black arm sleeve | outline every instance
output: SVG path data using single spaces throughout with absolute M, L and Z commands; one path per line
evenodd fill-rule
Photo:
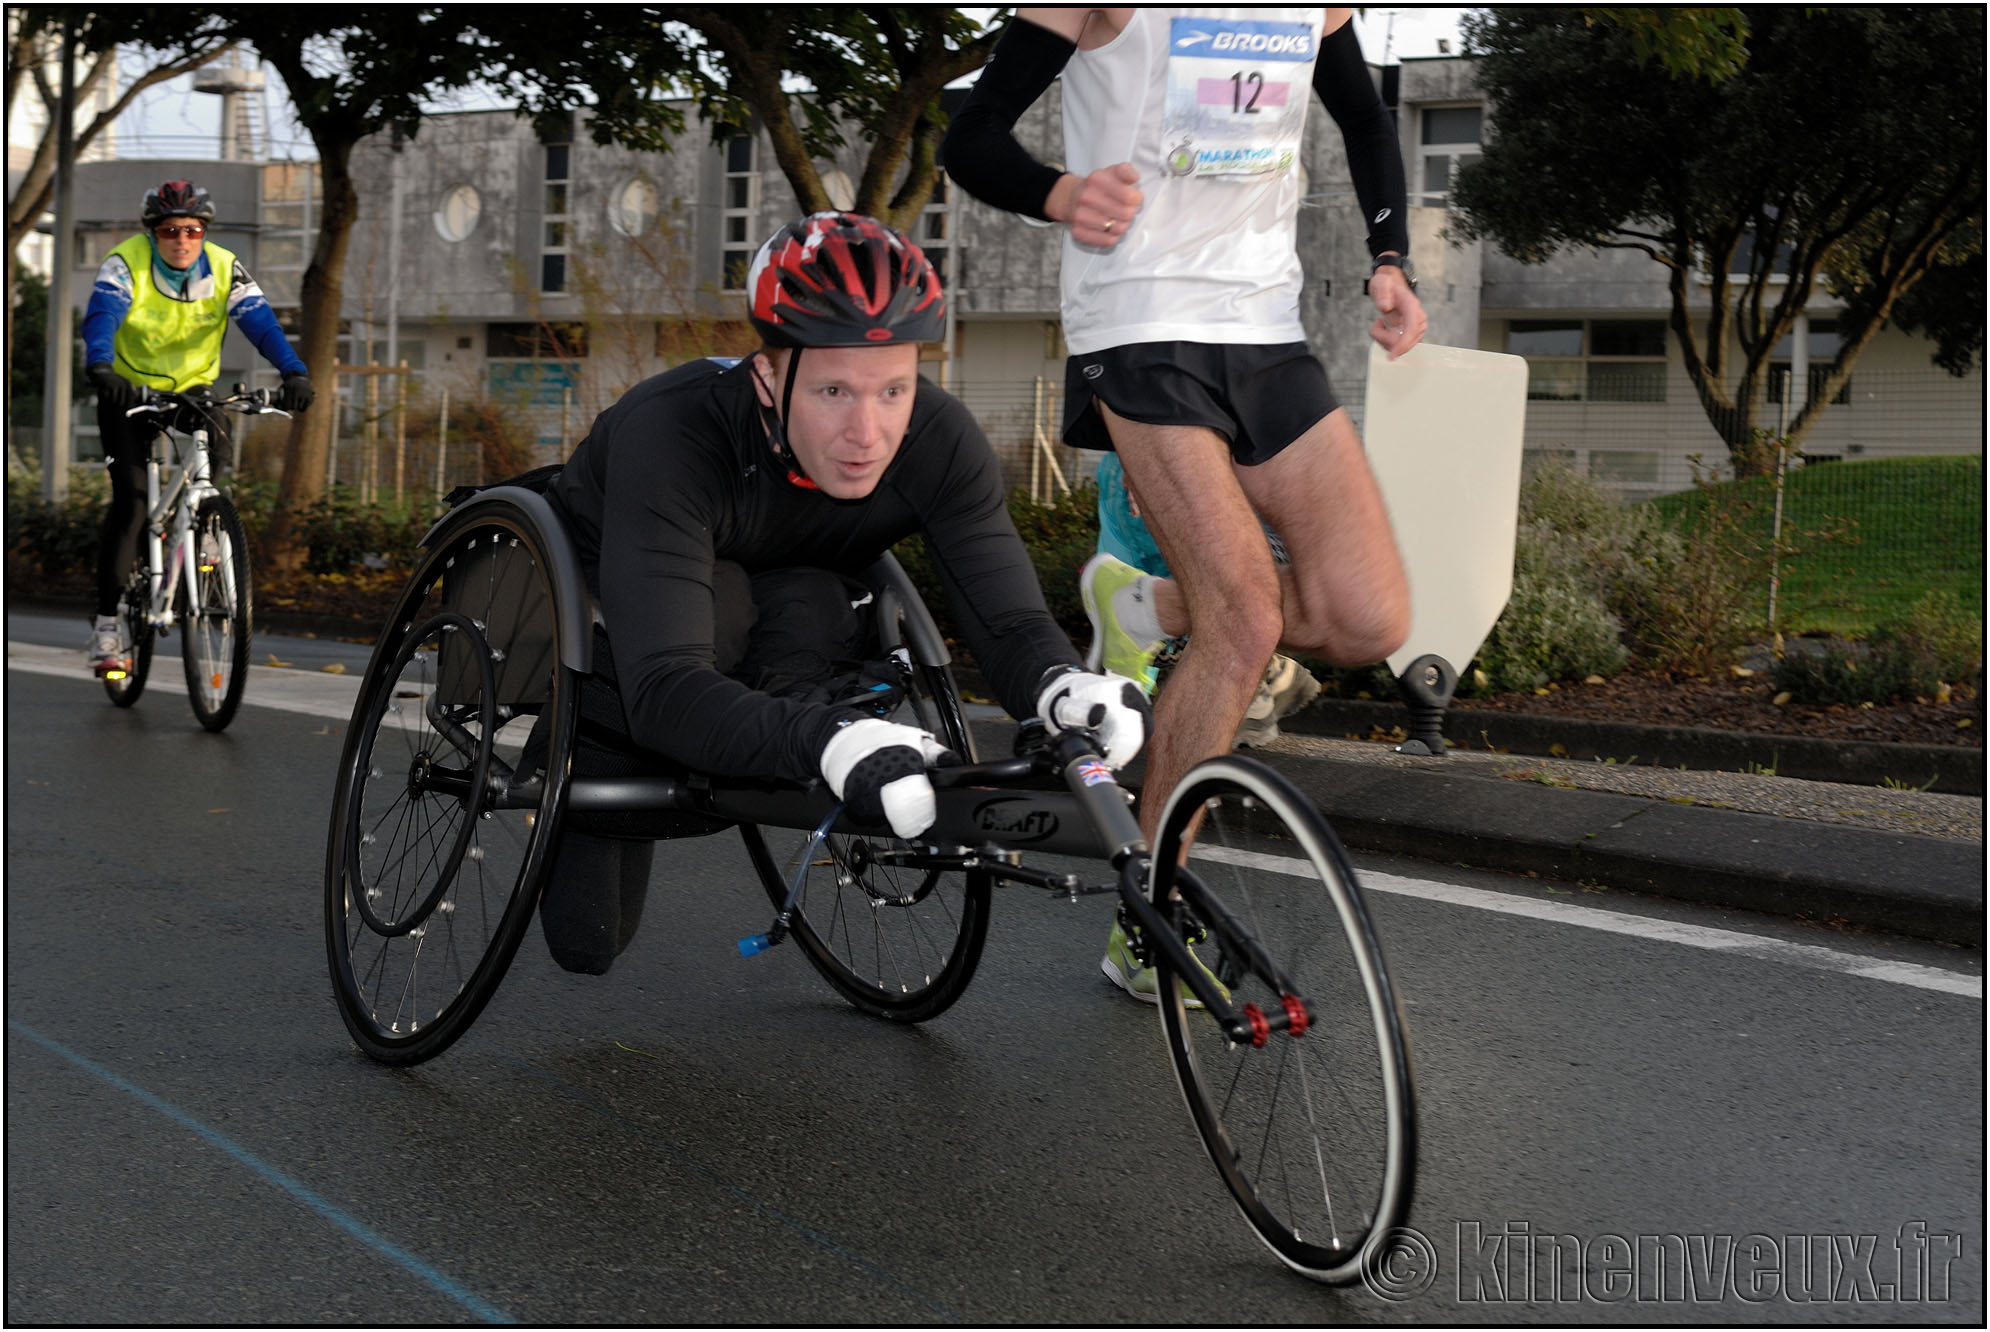
M 906 444 L 921 451 L 919 489 L 908 495 L 923 518 L 922 530 L 960 632 L 991 690 L 1013 718 L 1034 716 L 1039 683 L 1050 668 L 1074 665 L 1082 659 L 1048 611 L 1033 564 L 1008 512 L 998 463 L 978 424 L 959 402 L 944 398 L 926 438 Z
M 1396 127 L 1371 78 L 1351 20 L 1324 38 L 1314 70 L 1314 88 L 1344 136 L 1354 189 L 1368 224 L 1368 246 L 1372 258 L 1388 252 L 1408 254 L 1407 191 Z
M 1014 136 L 1013 129 L 1024 112 L 1046 91 L 1076 50 L 1075 44 L 1030 21 L 1012 20 L 973 89 L 952 120 L 941 151 L 948 175 L 972 196 L 995 207 L 1047 221 L 1043 203 L 1063 173 L 1036 160 Z

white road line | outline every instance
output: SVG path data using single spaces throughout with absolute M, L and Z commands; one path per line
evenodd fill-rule
M 300 668 L 292 669 L 251 664 L 242 705 L 257 706 L 344 721 L 350 718 L 363 671 L 351 670 L 343 675 Z M 10 641 L 7 645 L 7 668 L 95 683 L 78 651 Z M 145 686 L 147 693 L 158 691 L 184 697 L 186 690 L 181 659 L 176 651 L 155 653 Z
M 1362 889 L 1523 917 L 1554 924 L 1578 927 L 1729 953 L 1756 959 L 1982 999 L 1985 993 L 1983 978 L 1916 964 L 1863 957 L 1813 945 L 1788 942 L 1726 930 L 1619 913 L 1568 903 L 1534 900 L 1491 891 L 1412 879 L 1367 871 L 1359 876 Z M 1311 875 L 1311 865 L 1301 860 L 1198 844 L 1192 856 L 1298 876 Z

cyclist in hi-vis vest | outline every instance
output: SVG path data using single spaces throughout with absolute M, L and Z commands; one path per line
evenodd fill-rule
M 276 406 L 292 413 L 306 409 L 315 397 L 305 366 L 285 337 L 263 293 L 234 253 L 204 240 L 215 211 L 208 192 L 188 181 L 173 179 L 145 192 L 141 217 L 144 230 L 114 247 L 99 269 L 82 324 L 87 375 L 97 390 L 98 422 L 112 493 L 102 532 L 97 571 L 97 602 L 88 656 L 95 674 L 130 666 L 131 647 L 116 612 L 124 578 L 136 557 L 145 515 L 147 462 L 153 437 L 161 428 L 152 415 L 127 418 L 126 411 L 139 404 L 141 388 L 183 392 L 215 382 L 220 372 L 220 351 L 230 318 L 283 377 Z M 232 445 L 222 420 L 210 423 L 210 459 L 217 474 L 232 464 Z

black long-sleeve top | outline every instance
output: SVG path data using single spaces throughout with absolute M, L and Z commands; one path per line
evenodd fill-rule
M 905 442 L 870 496 L 843 501 L 791 483 L 772 451 L 747 369 L 707 360 L 689 363 L 639 384 L 595 420 L 550 493 L 569 526 L 602 612 L 630 733 L 636 742 L 694 770 L 717 775 L 812 780 L 831 732 L 848 712 L 759 693 L 715 670 L 713 565 L 722 558 L 753 572 L 782 567 L 819 567 L 857 576 L 901 538 L 924 533 L 967 646 L 1001 703 L 1015 717 L 1034 711 L 1036 685 L 1051 667 L 1078 663 L 1078 654 L 1047 611 L 1033 568 L 1006 509 L 998 464 L 982 431 L 958 400 L 921 378 Z

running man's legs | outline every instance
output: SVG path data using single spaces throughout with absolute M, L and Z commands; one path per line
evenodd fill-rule
M 1345 409 L 1337 409 L 1266 463 L 1238 467 L 1220 433 L 1200 426 L 1156 426 L 1130 421 L 1097 404 L 1175 580 L 1155 585 L 1155 608 L 1165 633 L 1188 633 L 1195 623 L 1220 626 L 1221 632 L 1193 635 L 1157 705 L 1141 811 L 1142 829 L 1152 838 L 1167 794 L 1195 762 L 1228 751 L 1272 652 L 1281 646 L 1343 664 L 1369 664 L 1395 651 L 1408 631 L 1407 583 L 1381 498 Z M 1284 537 L 1292 563 L 1278 570 L 1261 533 L 1259 513 Z

